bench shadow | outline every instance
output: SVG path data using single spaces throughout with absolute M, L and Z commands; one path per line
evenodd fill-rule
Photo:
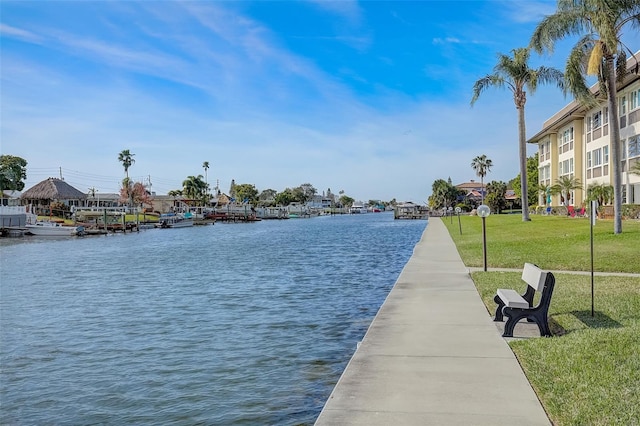
M 582 310 L 580 311 L 571 311 L 567 313 L 572 315 L 581 322 L 588 328 L 593 329 L 600 329 L 604 328 L 608 329 L 619 328 L 623 328 L 623 325 L 602 312 L 595 311 L 593 317 L 590 310 Z M 549 319 L 549 325 L 553 335 L 556 336 L 564 335 L 571 332 L 573 330 L 566 330 L 551 317 Z
M 588 327 L 596 329 L 599 328 L 622 328 L 623 325 L 602 312 L 595 311 L 593 317 L 590 310 L 583 310 L 581 311 L 575 311 L 569 312 L 572 314 L 579 320 Z

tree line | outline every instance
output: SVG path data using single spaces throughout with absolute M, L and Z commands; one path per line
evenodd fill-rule
M 490 171 L 494 163 L 485 154 L 472 159 L 471 167 L 481 179 L 480 187 L 486 189 L 481 194 L 480 202 L 469 196 L 466 191 L 455 186 L 451 180 L 437 179 L 432 183 L 432 194 L 428 199 L 429 208 L 437 210 L 459 207 L 464 211 L 470 211 L 482 204 L 488 205 L 494 213 L 500 213 L 510 206 L 506 198 L 506 190 L 514 190 L 517 202 L 509 207 L 522 207 L 521 175 L 519 174 L 507 183 L 500 181 L 492 181 L 485 185 L 484 178 Z M 529 180 L 525 208 L 538 205 L 540 195 L 544 200 L 544 207 L 548 207 L 550 203 L 550 196 L 560 195 L 561 203 L 567 206 L 571 203 L 571 194 L 573 190 L 582 188 L 582 184 L 579 179 L 573 176 L 560 176 L 552 185 L 538 184 L 538 152 L 526 159 L 527 180 Z M 597 200 L 599 206 L 610 204 L 614 201 L 614 186 L 602 183 L 593 183 L 588 186 L 586 201 Z M 630 169 L 630 173 L 640 175 L 640 161 Z

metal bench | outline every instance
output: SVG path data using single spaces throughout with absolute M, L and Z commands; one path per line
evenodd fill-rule
M 541 336 L 552 336 L 548 324 L 548 311 L 555 283 L 555 277 L 551 272 L 543 270 L 531 263 L 525 263 L 521 279 L 527 283 L 527 288 L 524 294 L 520 295 L 517 291 L 510 289 L 498 289 L 494 300 L 497 304 L 494 321 L 503 321 L 503 317 L 507 317 L 503 333 L 503 337 L 513 337 L 514 326 L 522 319 L 526 319 L 530 322 L 536 322 L 539 328 Z M 533 306 L 534 299 L 536 292 L 541 292 L 541 296 L 538 304 Z

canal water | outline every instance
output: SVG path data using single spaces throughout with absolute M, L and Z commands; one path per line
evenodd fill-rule
M 423 233 L 427 221 L 397 221 L 389 212 L 173 229 L 152 229 L 138 233 L 76 238 L 32 237 L 0 240 L 0 425 L 54 424 L 59 425 L 122 424 L 313 425 L 331 391 Z

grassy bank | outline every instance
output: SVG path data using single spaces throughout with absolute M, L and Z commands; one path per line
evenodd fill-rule
M 556 273 L 556 285 L 550 309 L 550 324 L 554 337 L 517 340 L 509 343 L 554 425 L 640 425 L 640 277 L 595 276 L 595 315 L 591 317 L 591 276 Z M 491 216 L 487 221 L 488 251 L 488 266 L 521 268 L 526 260 L 551 270 L 589 270 L 589 225 L 587 220 L 558 217 L 534 217 L 531 223 L 523 223 L 519 215 Z M 624 221 L 622 235 L 613 235 L 611 221 L 599 221 L 595 230 L 595 269 L 599 271 L 640 273 L 640 222 Z M 481 223 L 478 217 L 464 217 L 462 224 L 464 233 L 460 236 L 456 217 L 452 225 L 449 219 L 443 219 L 456 243 L 465 264 L 469 266 L 482 266 Z M 493 299 L 497 288 L 522 288 L 519 272 L 474 272 L 472 277 L 490 314 L 496 309 Z
M 491 215 L 486 220 L 487 250 L 487 262 L 489 267 L 521 268 L 525 262 L 534 263 L 544 269 L 555 270 L 590 271 L 590 227 L 588 219 L 559 216 L 543 216 L 533 215 L 531 222 L 523 223 L 520 215 L 513 215 Z M 613 235 L 613 220 L 598 220 L 594 230 L 594 270 L 605 272 L 625 272 L 640 273 L 640 221 L 634 220 L 623 221 L 623 234 Z M 462 259 L 467 266 L 482 267 L 482 220 L 475 216 L 461 216 L 462 235 L 459 233 L 458 218 L 442 218 L 455 242 Z

